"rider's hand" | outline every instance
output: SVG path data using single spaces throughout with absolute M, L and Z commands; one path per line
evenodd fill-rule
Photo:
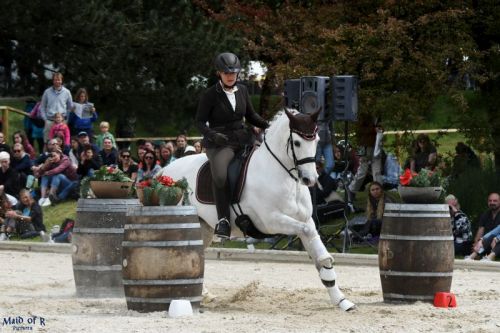
M 216 133 L 214 136 L 213 140 L 217 145 L 222 146 L 228 143 L 229 140 L 227 135 L 220 133 Z

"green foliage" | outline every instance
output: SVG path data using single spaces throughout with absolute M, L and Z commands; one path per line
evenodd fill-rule
M 82 198 L 87 198 L 90 188 L 90 182 L 93 181 L 119 182 L 132 182 L 132 180 L 121 170 L 116 167 L 110 167 L 104 165 L 94 172 L 93 176 L 88 176 L 83 178 L 80 183 L 80 194 Z
M 415 176 L 412 177 L 410 181 L 409 186 L 416 187 L 436 187 L 441 186 L 441 178 L 438 172 L 433 172 L 427 169 L 423 168 L 422 168 L 419 173 Z
M 173 181 L 170 177 L 160 176 L 161 177 L 145 180 L 137 185 L 142 189 L 144 198 L 143 199 L 145 205 L 155 205 L 155 197 L 157 197 L 160 206 L 169 205 L 174 205 L 178 203 L 182 195 L 187 193 L 189 186 L 186 178 L 184 177 L 176 182 Z M 189 199 L 185 199 L 183 204 L 189 204 Z

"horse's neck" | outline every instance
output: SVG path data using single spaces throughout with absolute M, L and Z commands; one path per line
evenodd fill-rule
M 274 126 L 269 129 L 269 134 L 266 135 L 265 140 L 266 142 L 261 145 L 260 148 L 264 154 L 275 155 L 274 157 L 270 156 L 269 161 L 272 161 L 272 163 L 278 163 L 275 159 L 275 157 L 284 165 L 285 165 L 288 170 L 294 167 L 293 161 L 289 155 L 289 144 L 293 144 L 288 142 L 290 133 L 289 124 L 287 119 L 280 119 L 278 123 Z

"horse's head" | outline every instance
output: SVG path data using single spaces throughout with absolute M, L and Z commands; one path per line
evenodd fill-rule
M 291 152 L 295 167 L 297 169 L 299 181 L 307 186 L 314 186 L 317 181 L 318 175 L 316 169 L 315 159 L 317 144 L 319 140 L 317 126 L 317 119 L 320 113 L 320 109 L 311 114 L 304 114 L 300 113 L 294 114 L 285 109 L 285 112 L 289 120 L 290 134 L 289 143 Z

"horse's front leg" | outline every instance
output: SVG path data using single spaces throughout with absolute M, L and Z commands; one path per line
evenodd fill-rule
M 334 259 L 328 252 L 321 240 L 314 223 L 313 219 L 310 217 L 306 223 L 298 221 L 288 216 L 283 215 L 273 220 L 276 223 L 283 223 L 284 233 L 291 234 L 295 234 L 299 236 L 306 250 L 313 260 L 318 271 L 319 271 L 320 279 L 327 289 L 332 303 L 338 305 L 342 310 L 347 311 L 351 310 L 355 308 L 355 304 L 345 298 L 344 294 L 340 290 L 336 281 L 336 274 L 333 267 Z

